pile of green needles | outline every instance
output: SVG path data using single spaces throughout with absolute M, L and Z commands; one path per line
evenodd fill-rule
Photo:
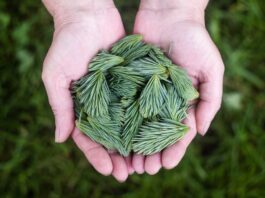
M 122 156 L 128 156 L 131 151 L 139 154 L 150 155 L 160 151 L 173 144 L 184 136 L 188 129 L 188 127 L 182 123 L 183 119 L 187 117 L 188 102 L 198 97 L 198 93 L 192 84 L 185 71 L 171 62 L 163 53 L 160 49 L 152 45 L 142 42 L 142 35 L 130 35 L 116 42 L 109 51 L 101 51 L 93 58 L 88 67 L 89 73 L 77 81 L 72 84 L 72 95 L 75 103 L 76 125 L 79 129 L 94 141 L 104 145 L 105 148 L 118 151 Z

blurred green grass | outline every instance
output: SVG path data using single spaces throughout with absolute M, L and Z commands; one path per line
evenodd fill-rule
M 61 146 L 53 142 L 54 134 L 53 117 L 49 108 L 46 95 L 40 77 L 42 62 L 51 41 L 52 31 L 52 20 L 39 1 L 23 0 L 25 1 L 0 1 L 0 8 L 0 134 L 0 197 L 64 197 L 75 197 L 79 196 L 96 197 L 188 197 L 265 197 L 265 115 L 264 111 L 265 103 L 265 85 L 264 81 L 265 73 L 265 5 L 263 0 L 237 0 L 211 1 L 206 14 L 208 28 L 210 33 L 221 52 L 226 66 L 224 89 L 223 105 L 207 135 L 203 138 L 198 136 L 188 150 L 184 158 L 177 168 L 169 171 L 163 170 L 155 176 L 141 175 L 132 175 L 125 184 L 120 184 L 110 177 L 101 176 L 93 170 L 83 156 L 70 140 Z M 133 25 L 133 21 L 138 5 L 138 1 L 127 1 L 115 0 L 121 12 L 126 28 L 130 32 Z

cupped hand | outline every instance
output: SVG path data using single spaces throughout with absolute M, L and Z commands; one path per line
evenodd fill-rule
M 157 9 L 143 7 L 138 12 L 134 28 L 134 33 L 139 33 L 143 35 L 145 41 L 155 44 L 165 50 L 168 56 L 172 59 L 174 63 L 182 67 L 186 70 L 193 82 L 193 85 L 199 90 L 200 96 L 199 100 L 196 106 L 189 111 L 188 117 L 185 121 L 190 129 L 184 138 L 180 141 L 161 152 L 147 157 L 135 154 L 132 159 L 132 165 L 137 173 L 141 173 L 146 172 L 150 174 L 154 174 L 158 172 L 161 167 L 168 169 L 175 167 L 181 160 L 188 146 L 198 131 L 200 134 L 204 135 L 208 129 L 212 120 L 219 109 L 221 104 L 222 90 L 224 67 L 222 59 L 218 50 L 211 39 L 204 25 L 204 11 L 196 8 L 192 9 L 167 8 Z
M 110 154 L 100 145 L 92 141 L 75 127 L 75 121 L 73 107 L 73 103 L 70 92 L 70 88 L 71 82 L 80 78 L 87 72 L 87 65 L 90 60 L 99 50 L 108 48 L 125 34 L 122 22 L 119 14 L 116 8 L 112 5 L 108 5 L 106 8 L 102 6 L 97 9 L 83 9 L 70 10 L 66 9 L 62 12 L 58 14 L 54 12 L 52 5 L 48 4 L 46 6 L 55 19 L 55 30 L 52 43 L 44 62 L 42 76 L 48 96 L 50 105 L 55 116 L 56 131 L 55 142 L 63 142 L 71 135 L 74 141 L 84 154 L 93 167 L 100 173 L 104 175 L 108 175 L 112 174 L 118 181 L 125 181 L 128 175 L 128 170 L 132 173 L 132 168 L 128 169 L 126 159 L 117 154 Z

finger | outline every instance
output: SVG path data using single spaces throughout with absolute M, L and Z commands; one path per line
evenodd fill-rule
M 128 176 L 128 171 L 126 163 L 124 158 L 118 154 L 116 153 L 112 153 L 114 154 L 110 154 L 113 165 L 113 169 L 112 174 L 117 181 L 122 182 L 126 181 L 126 180 Z
M 146 157 L 145 159 L 145 163 L 144 168 L 145 166 L 145 170 L 149 175 L 153 175 L 155 174 L 160 170 L 162 166 L 161 159 L 161 154 L 160 152 L 155 154 L 154 154 Z
M 203 135 L 206 133 L 215 115 L 218 111 L 220 108 L 222 99 L 223 75 L 223 71 L 221 70 L 222 71 L 217 71 L 216 74 L 209 74 L 210 77 L 208 77 L 204 78 L 199 87 L 200 96 L 200 100 L 197 107 L 196 114 L 196 119 L 197 129 L 200 134 Z
M 132 165 L 132 156 L 130 155 L 127 157 L 125 157 L 125 161 L 127 166 L 128 172 L 131 176 L 134 172 L 135 171 Z
M 195 114 L 193 109 L 192 108 L 189 112 L 188 117 L 185 121 L 185 125 L 186 123 L 190 128 L 186 135 L 179 141 L 173 145 L 165 149 L 162 153 L 162 166 L 167 169 L 171 169 L 178 165 L 178 164 L 184 155 L 188 146 L 195 136 L 196 134 Z
M 145 173 L 144 172 L 144 161 L 145 157 L 142 155 L 138 154 L 134 154 L 132 160 L 132 165 L 134 169 L 136 172 L 136 173 L 141 174 Z
M 44 70 L 42 77 L 47 93 L 51 107 L 55 117 L 55 127 L 56 125 L 55 134 L 55 141 L 59 143 L 64 142 L 69 136 L 73 130 L 74 126 L 74 119 L 73 104 L 70 92 L 69 90 L 70 82 L 64 75 L 59 72 L 54 71 L 52 72 L 48 72 Z
M 107 151 L 100 145 L 93 141 L 77 129 L 75 129 L 72 135 L 72 137 L 74 141 L 78 147 L 85 155 L 87 159 L 90 163 L 97 171 L 103 175 L 110 175 L 112 172 L 113 168 L 112 161 Z

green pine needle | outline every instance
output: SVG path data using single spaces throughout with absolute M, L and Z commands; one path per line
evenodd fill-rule
M 132 140 L 133 138 L 136 134 L 143 121 L 143 118 L 139 111 L 139 103 L 137 99 L 133 104 L 128 107 L 125 114 L 125 120 L 124 127 L 122 132 L 122 136 L 123 144 L 128 153 L 131 151 L 132 147 Z
M 123 108 L 127 108 L 136 100 L 132 97 L 122 97 L 121 100 L 120 100 L 123 107 Z
M 104 146 L 105 148 L 118 151 L 122 156 L 127 156 L 133 151 L 140 154 L 149 155 L 159 152 L 181 139 L 187 131 L 188 127 L 181 123 L 187 116 L 188 102 L 198 96 L 198 92 L 194 88 L 185 71 L 173 64 L 158 47 L 144 43 L 141 35 L 132 35 L 124 38 L 114 44 L 110 51 L 102 51 L 97 54 L 89 64 L 89 73 L 72 84 L 71 91 L 74 102 L 76 119 L 76 126 L 84 133 L 94 141 Z
M 163 84 L 161 83 L 158 75 L 153 75 L 150 79 L 145 87 L 142 92 L 140 98 L 140 111 L 143 117 L 145 118 L 154 116 L 158 114 L 162 107 L 164 103 L 167 96 L 166 90 Z
M 112 121 L 114 121 L 114 122 L 120 129 L 123 126 L 124 118 L 125 111 L 121 103 L 113 102 L 114 103 L 110 103 L 109 110 L 109 114 Z
M 192 82 L 188 77 L 188 76 L 185 70 L 181 69 L 177 66 L 176 65 L 172 65 L 168 68 L 169 70 L 170 77 L 174 85 L 178 92 L 181 97 L 187 100 L 192 100 L 196 99 L 199 95 L 199 94 L 195 88 L 193 87 Z
M 157 152 L 159 152 L 171 145 L 172 145 L 182 138 L 186 133 L 188 129 L 188 127 L 178 122 L 172 120 L 166 119 L 164 119 L 159 121 L 147 122 L 145 123 L 140 127 L 139 132 L 133 139 L 133 151 L 139 154 L 147 155 L 151 155 Z
M 111 48 L 111 53 L 119 56 L 123 57 L 125 61 L 124 60 L 124 65 L 125 65 L 136 59 L 143 57 L 150 51 L 150 46 L 143 43 L 142 41 L 143 37 L 140 35 L 130 35 L 132 36 L 128 36 L 122 39 L 113 45 L 112 50 Z
M 135 49 L 133 48 L 137 47 L 143 43 L 141 42 L 143 38 L 141 34 L 140 36 L 139 34 L 137 35 L 133 35 L 127 36 L 123 38 L 114 44 L 112 48 L 111 49 L 111 54 L 119 55 L 120 56 L 127 53 L 130 49 Z
M 136 95 L 138 88 L 137 90 L 138 86 L 137 83 L 128 80 L 117 76 L 118 77 L 113 77 L 110 81 L 110 90 L 116 95 L 120 97 L 132 97 Z
M 94 71 L 99 70 L 104 72 L 105 71 L 116 65 L 122 64 L 121 63 L 125 60 L 122 57 L 110 54 L 109 53 L 105 51 L 102 51 L 96 55 L 95 58 L 94 57 L 89 65 L 89 71 Z
M 83 81 L 83 84 L 76 89 L 77 95 L 80 101 L 80 103 L 84 105 L 84 111 L 89 115 L 95 117 L 104 115 L 108 114 L 108 106 L 110 102 L 110 91 L 105 77 L 103 73 L 99 70 L 97 70 L 97 71 L 87 76 L 86 80 Z
M 89 122 L 88 122 L 84 120 L 79 120 L 81 121 L 76 121 L 76 125 L 80 130 L 81 131 L 91 138 L 94 141 L 99 143 L 103 145 L 108 149 L 112 150 L 116 149 L 114 145 L 110 142 L 105 140 L 101 133 L 97 133 L 92 127 Z
M 111 75 L 115 78 L 122 78 L 126 80 L 134 82 L 139 85 L 143 85 L 145 81 L 145 78 L 141 76 L 138 72 L 135 72 L 132 68 L 128 67 L 121 66 L 118 66 L 114 67 L 109 70 Z
M 113 145 L 113 147 L 121 153 L 126 154 L 123 146 L 122 143 L 120 135 L 120 128 L 118 124 L 109 117 L 107 116 L 103 116 L 105 117 L 96 117 L 98 118 L 87 117 L 88 122 L 97 134 L 100 134 L 100 137 L 105 141 L 109 143 L 107 144 Z
M 150 50 L 150 46 L 149 45 L 145 45 L 141 43 L 142 44 L 138 44 L 140 45 L 136 47 L 131 49 L 132 50 L 128 50 L 127 53 L 123 54 L 124 60 L 125 58 L 124 65 L 126 65 L 137 59 L 138 59 L 147 55 Z
M 82 110 L 82 106 L 79 101 L 79 98 L 77 97 L 73 94 L 72 99 L 73 97 L 74 105 L 75 116 L 78 118 L 80 117 Z
M 119 103 L 120 101 L 120 99 L 115 93 L 111 92 L 110 97 L 110 102 L 113 103 Z
M 166 67 L 167 67 L 172 64 L 172 61 L 166 57 L 162 51 L 157 47 L 155 46 L 151 46 L 151 48 L 148 54 L 149 57 L 156 62 Z
M 139 59 L 130 63 L 127 67 L 130 67 L 135 71 L 141 74 L 141 75 L 146 77 L 149 78 L 154 74 L 161 75 L 165 74 L 167 72 L 167 68 L 162 65 L 158 62 L 157 62 L 150 58 L 141 58 L 143 59 Z
M 120 139 L 119 135 L 120 133 L 118 129 L 119 129 L 118 125 L 108 116 L 100 117 L 93 117 L 93 118 L 88 116 L 87 119 L 91 126 L 97 133 L 101 133 L 103 138 L 111 142 L 111 141 L 115 141 L 117 143 Z M 111 136 L 108 135 L 111 134 Z
M 161 117 L 174 120 L 180 122 L 184 119 L 185 119 L 187 115 L 186 112 L 188 108 L 188 104 L 187 103 L 183 98 L 179 96 L 177 91 L 176 90 L 173 85 L 169 84 L 168 84 L 166 88 L 167 88 L 167 98 L 165 104 L 159 114 Z

